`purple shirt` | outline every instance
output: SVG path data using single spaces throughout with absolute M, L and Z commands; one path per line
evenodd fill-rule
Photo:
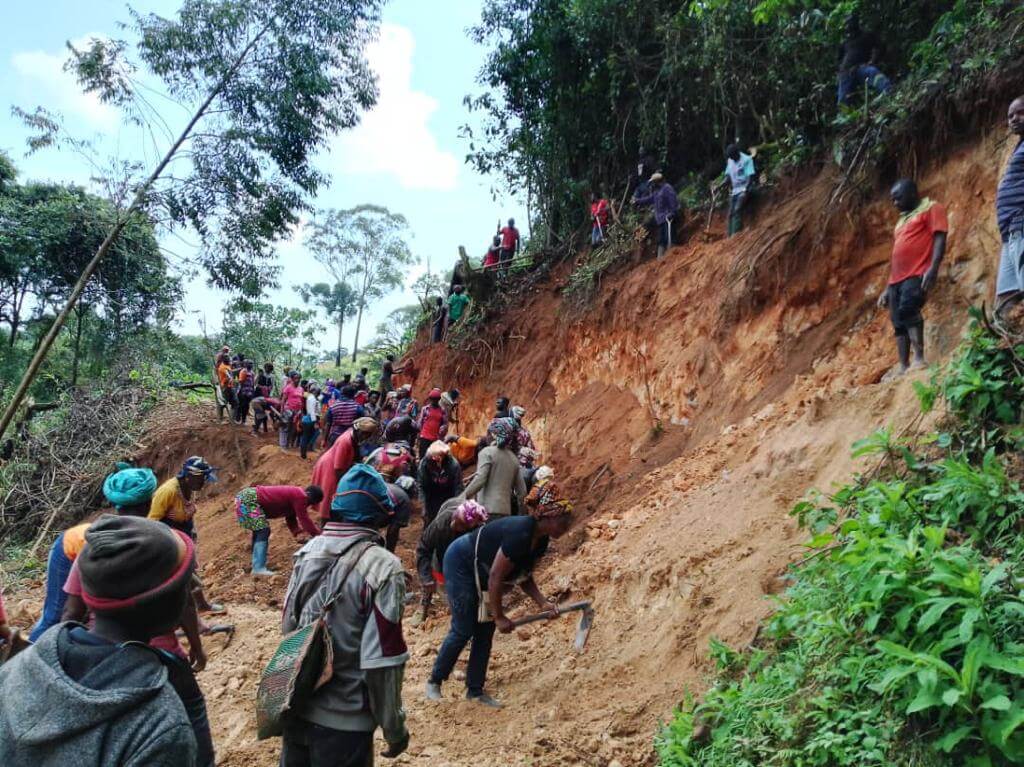
M 678 199 L 675 191 L 670 184 L 665 183 L 649 194 L 634 200 L 639 205 L 649 205 L 653 204 L 656 223 L 661 224 L 675 215 L 679 207 Z

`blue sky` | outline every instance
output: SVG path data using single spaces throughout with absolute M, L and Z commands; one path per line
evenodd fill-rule
M 506 197 L 492 199 L 491 188 L 501 188 L 501 179 L 481 178 L 464 160 L 469 144 L 458 136 L 459 127 L 472 119 L 461 102 L 465 94 L 480 91 L 474 80 L 486 52 L 469 40 L 464 31 L 479 19 L 481 0 L 394 0 L 385 7 L 381 37 L 368 53 L 379 79 L 381 98 L 359 127 L 340 136 L 318 164 L 332 176 L 332 185 L 315 201 L 318 207 L 346 208 L 365 202 L 383 205 L 406 216 L 411 223 L 413 252 L 424 262 L 409 272 L 408 283 L 424 271 L 428 257 L 432 271 L 451 268 L 461 243 L 471 255 L 481 256 L 499 218 L 515 216 L 525 234 L 526 213 L 520 202 Z M 92 173 L 87 161 L 70 152 L 51 150 L 25 157 L 25 129 L 10 113 L 10 105 L 32 110 L 37 104 L 61 112 L 76 134 L 102 136 L 103 154 L 151 162 L 155 153 L 133 129 L 121 126 L 116 113 L 78 90 L 72 78 L 62 72 L 66 41 L 96 36 L 125 36 L 116 23 L 128 20 L 126 5 L 118 0 L 45 0 L 10 4 L 0 35 L 0 148 L 11 155 L 23 178 L 86 183 Z M 303 246 L 301 232 L 279 249 L 282 287 L 268 296 L 277 304 L 301 305 L 291 285 L 328 279 Z M 197 332 L 203 316 L 211 332 L 219 327 L 221 310 L 228 297 L 206 286 L 203 275 L 190 279 L 177 326 L 184 332 Z M 375 303 L 364 320 L 360 343 L 367 341 L 390 310 L 416 300 L 405 289 Z M 176 0 L 141 0 L 131 5 L 137 10 L 170 14 L 177 6 Z M 162 238 L 167 249 L 187 256 L 194 238 L 186 232 Z M 344 343 L 351 344 L 355 323 L 349 323 Z M 330 349 L 332 333 L 325 333 L 324 347 Z M 168 107 L 168 117 L 175 117 L 175 107 Z

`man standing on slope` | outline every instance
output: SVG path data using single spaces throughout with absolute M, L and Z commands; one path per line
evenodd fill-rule
M 731 144 L 726 150 L 726 157 L 727 161 L 725 175 L 720 184 L 724 184 L 727 179 L 731 184 L 731 194 L 727 232 L 730 237 L 741 231 L 743 227 L 742 218 L 742 211 L 746 204 L 751 185 L 756 174 L 753 159 L 750 155 L 742 152 L 736 144 Z M 719 184 L 712 184 L 713 189 Z
M 515 220 L 511 217 L 508 221 L 508 225 L 500 230 L 501 242 L 499 268 L 503 276 L 506 273 L 509 265 L 518 253 L 520 246 L 520 234 L 515 225 Z
M 1002 248 L 996 288 L 996 314 L 999 319 L 1004 319 L 1007 312 L 1019 303 L 1024 292 L 1024 272 L 1022 262 L 1024 255 L 1024 96 L 1020 96 L 1010 104 L 1008 112 L 1008 125 L 1011 132 L 1017 137 L 1018 141 L 998 187 L 996 199 L 996 215 L 1002 243 Z
M 658 239 L 657 258 L 662 260 L 667 249 L 672 243 L 672 221 L 678 212 L 679 208 L 679 202 L 674 188 L 664 180 L 663 175 L 659 172 L 655 172 L 650 179 L 652 190 L 649 194 L 635 198 L 635 204 L 643 206 L 653 206 L 654 212 L 654 219 L 658 232 Z
M 945 251 L 948 227 L 945 207 L 927 198 L 920 199 L 915 181 L 901 178 L 892 188 L 890 198 L 901 214 L 896 225 L 889 283 L 877 302 L 880 308 L 888 307 L 895 333 L 899 358 L 899 374 L 905 373 L 910 365 L 909 355 L 912 346 L 914 353 L 913 367 L 925 367 L 922 308 L 929 290 L 934 286 Z

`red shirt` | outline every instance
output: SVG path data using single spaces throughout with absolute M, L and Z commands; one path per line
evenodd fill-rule
M 447 419 L 444 410 L 439 406 L 428 404 L 423 409 L 420 416 L 420 425 L 419 438 L 434 441 L 440 439 L 443 435 L 445 430 Z
M 307 501 L 305 491 L 302 487 L 283 485 L 274 486 L 256 486 L 257 502 L 268 519 L 284 518 L 289 529 L 293 535 L 297 536 L 301 528 L 311 536 L 315 536 L 320 532 L 309 517 L 307 511 Z
M 591 211 L 592 219 L 597 221 L 603 229 L 607 227 L 609 216 L 609 212 L 608 201 L 605 199 L 601 199 L 591 205 Z
M 519 231 L 514 227 L 507 226 L 501 229 L 501 249 L 510 250 L 514 249 L 519 238 Z
M 894 243 L 889 284 L 895 284 L 912 277 L 925 275 L 931 265 L 934 234 L 948 231 L 948 222 L 945 208 L 940 204 L 925 198 L 914 211 L 902 215 L 897 223 L 894 234 Z
M 491 267 L 498 264 L 499 256 L 498 252 L 494 248 L 489 248 L 483 260 L 483 267 Z
M 321 454 L 314 467 L 311 484 L 319 486 L 324 493 L 324 497 L 320 505 L 320 517 L 325 520 L 330 519 L 330 507 L 335 495 L 340 477 L 353 466 L 358 456 L 358 450 L 354 440 L 354 433 L 350 431 L 345 433 L 335 441 L 330 449 Z

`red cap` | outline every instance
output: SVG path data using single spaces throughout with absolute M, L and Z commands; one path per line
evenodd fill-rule
M 440 389 L 435 387 L 430 391 L 428 395 L 428 399 L 440 398 L 443 395 Z

